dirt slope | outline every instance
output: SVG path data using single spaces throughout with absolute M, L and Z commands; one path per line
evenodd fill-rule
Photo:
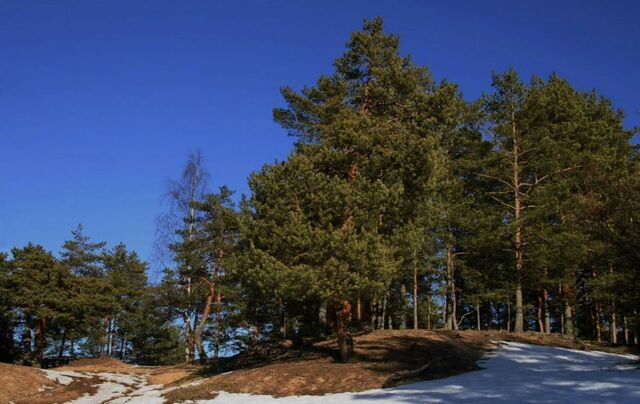
M 387 330 L 381 330 L 355 338 L 355 358 L 348 365 L 336 362 L 337 344 L 333 341 L 317 343 L 310 349 L 300 352 L 292 349 L 290 353 L 274 350 L 271 357 L 263 354 L 262 363 L 244 363 L 248 368 L 233 370 L 231 365 L 218 366 L 218 372 L 225 372 L 205 379 L 199 384 L 174 389 L 164 395 L 171 402 L 183 400 L 212 399 L 220 391 L 243 393 L 264 394 L 276 396 L 303 395 L 320 395 L 328 393 L 354 392 L 423 380 L 442 378 L 478 369 L 475 363 L 493 346 L 492 341 L 502 340 L 579 349 L 590 349 L 620 352 L 621 348 L 610 348 L 606 346 L 575 342 L 558 335 L 544 335 L 537 333 L 527 333 L 516 335 L 503 332 L 465 331 Z M 411 374 L 406 377 L 397 377 L 412 370 L 416 370 L 428 364 L 427 368 L 420 372 Z
M 0 364 L 0 402 L 31 403 L 61 403 L 86 395 L 90 398 L 99 398 L 103 384 L 116 381 L 117 391 L 109 397 L 137 396 L 140 402 L 153 398 L 158 403 L 164 397 L 169 402 L 214 398 L 218 391 L 261 394 L 277 396 L 304 395 L 320 395 L 328 393 L 355 392 L 430 379 L 442 378 L 478 369 L 476 363 L 486 352 L 494 347 L 493 341 L 510 341 L 587 350 L 597 350 L 622 353 L 624 348 L 575 342 L 558 335 L 542 335 L 537 333 L 513 334 L 496 332 L 466 331 L 387 330 L 355 337 L 355 356 L 350 363 L 342 364 L 336 360 L 337 348 L 335 341 L 323 341 L 300 350 L 276 344 L 261 346 L 249 353 L 216 361 L 204 368 L 197 366 L 176 366 L 150 367 L 129 365 L 113 359 L 83 359 L 48 373 L 37 368 Z M 55 375 L 66 378 L 66 382 L 56 379 Z

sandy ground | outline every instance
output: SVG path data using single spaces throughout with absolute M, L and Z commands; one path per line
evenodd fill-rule
M 220 392 L 214 400 L 198 400 L 196 404 L 269 404 L 329 404 L 348 403 L 369 404 L 392 403 L 459 403 L 492 404 L 499 402 L 518 403 L 640 403 L 640 373 L 636 356 L 587 351 L 502 341 L 498 343 L 499 347 L 478 364 L 484 369 L 442 379 L 414 383 L 388 389 L 377 389 L 356 393 L 329 394 L 322 396 L 296 396 L 277 398 L 270 396 Z
M 640 372 L 616 367 L 632 357 L 588 351 L 600 347 L 576 343 L 558 336 L 546 336 L 534 333 L 517 335 L 493 332 L 461 332 L 397 330 L 376 332 L 355 338 L 356 355 L 351 363 L 342 364 L 335 361 L 336 347 L 335 341 L 320 342 L 303 350 L 270 348 L 256 360 L 252 357 L 224 362 L 231 370 L 220 373 L 220 363 L 212 363 L 208 369 L 195 366 L 148 367 L 128 365 L 113 359 L 89 359 L 51 370 L 0 364 L 0 402 L 27 403 L 128 403 L 215 402 L 307 402 L 322 400 L 322 404 L 350 401 L 428 402 L 434 396 L 442 402 L 459 401 L 480 402 L 484 400 L 514 397 L 526 402 L 551 401 L 545 391 L 556 391 L 559 397 L 585 399 L 584 394 L 595 394 L 599 401 L 626 402 L 631 398 L 640 403 Z M 492 387 L 505 393 L 497 396 L 482 385 L 493 377 L 516 386 L 511 391 L 501 384 Z M 419 368 L 425 368 L 419 373 L 413 373 L 398 380 L 397 376 Z M 518 395 L 517 388 L 530 392 L 532 397 Z M 577 349 L 549 348 L 544 345 L 551 345 Z M 531 387 L 545 384 L 549 386 L 545 389 Z M 461 376 L 461 383 L 450 384 Z M 499 347 L 494 341 L 506 341 Z M 402 387 L 380 389 L 398 385 Z

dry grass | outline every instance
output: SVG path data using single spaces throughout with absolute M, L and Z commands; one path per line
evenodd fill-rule
M 165 395 L 170 403 L 183 400 L 210 399 L 215 397 L 217 391 L 260 394 L 279 396 L 302 395 L 320 395 L 331 393 L 362 391 L 382 387 L 395 372 L 416 369 L 431 361 L 430 366 L 425 372 L 404 382 L 445 377 L 477 369 L 476 363 L 484 354 L 489 347 L 487 338 L 462 338 L 460 333 L 404 330 L 380 331 L 355 338 L 355 356 L 350 363 L 343 364 L 336 361 L 337 345 L 335 341 L 318 342 L 310 351 L 288 356 L 282 354 L 283 359 L 264 365 L 209 377 L 202 384 L 175 389 Z
M 77 360 L 68 365 L 62 366 L 54 369 L 63 371 L 67 370 L 81 372 L 103 372 L 120 373 L 140 375 L 146 375 L 152 367 L 136 366 L 130 365 L 113 358 L 86 358 Z
M 11 402 L 18 404 L 47 404 L 67 402 L 75 399 L 87 393 L 92 394 L 97 390 L 94 386 L 99 380 L 88 378 L 78 379 L 67 385 L 60 385 L 46 377 L 45 373 L 38 368 L 6 364 L 0 363 L 0 402 L 4 403 Z
M 355 338 L 355 356 L 350 363 L 342 364 L 337 361 L 337 345 L 335 340 L 323 341 L 302 349 L 287 348 L 276 344 L 262 346 L 233 358 L 223 358 L 213 362 L 205 368 L 193 365 L 154 367 L 132 366 L 111 358 L 83 359 L 56 369 L 83 372 L 111 372 L 146 376 L 149 383 L 176 387 L 164 395 L 169 402 L 214 398 L 218 391 L 286 396 L 295 395 L 320 395 L 329 393 L 354 392 L 377 388 L 397 383 L 393 375 L 420 368 L 429 363 L 428 367 L 422 372 L 400 379 L 399 383 L 446 377 L 478 369 L 476 362 L 494 345 L 490 342 L 503 340 L 586 350 L 598 350 L 617 353 L 634 353 L 632 347 L 612 346 L 605 343 L 577 342 L 559 335 L 546 335 L 535 333 L 516 334 L 494 331 L 437 331 L 415 330 L 381 330 Z M 36 368 L 0 363 L 0 403 L 13 401 L 17 404 L 35 403 L 46 404 L 66 402 L 95 391 L 99 378 L 79 378 L 67 386 L 59 385 L 48 379 L 42 371 Z M 189 383 L 199 377 L 198 383 Z
M 314 344 L 312 348 L 304 350 L 271 349 L 258 355 L 260 360 L 242 357 L 231 363 L 214 363 L 211 367 L 220 373 L 203 380 L 200 384 L 183 386 L 165 394 L 168 402 L 214 398 L 218 391 L 286 396 L 295 395 L 320 395 L 329 393 L 354 392 L 388 386 L 391 376 L 403 371 L 416 369 L 430 362 L 430 366 L 421 373 L 401 380 L 402 383 L 446 377 L 478 369 L 476 362 L 493 346 L 492 341 L 502 340 L 586 350 L 598 350 L 619 353 L 630 353 L 632 348 L 619 347 L 583 342 L 577 342 L 559 335 L 545 335 L 538 333 L 513 334 L 496 331 L 437 331 L 415 330 L 381 330 L 355 338 L 355 358 L 349 363 L 343 364 L 336 361 L 337 347 L 336 341 L 327 341 Z M 231 372 L 221 373 L 232 369 L 235 364 L 240 368 Z

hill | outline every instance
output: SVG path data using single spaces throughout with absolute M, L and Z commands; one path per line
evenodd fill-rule
M 133 402 L 148 403 L 179 402 L 187 400 L 247 400 L 253 398 L 297 396 L 320 396 L 345 400 L 358 392 L 394 392 L 426 380 L 442 379 L 442 383 L 472 374 L 487 374 L 475 371 L 494 363 L 491 358 L 496 356 L 510 367 L 508 372 L 534 372 L 529 364 L 537 364 L 550 371 L 561 369 L 573 383 L 565 365 L 594 366 L 593 371 L 600 371 L 603 364 L 629 361 L 630 357 L 595 353 L 593 350 L 626 353 L 626 348 L 571 341 L 560 336 L 534 333 L 514 334 L 498 332 L 401 330 L 385 330 L 355 337 L 355 356 L 351 362 L 344 364 L 338 361 L 338 347 L 335 340 L 321 341 L 302 348 L 295 348 L 285 344 L 266 344 L 231 358 L 222 358 L 205 366 L 176 366 L 148 367 L 128 365 L 113 359 L 84 359 L 53 370 L 48 370 L 5 364 L 0 365 L 0 402 L 33 403 L 76 402 Z M 573 351 L 545 351 L 558 348 L 536 348 L 536 345 L 569 348 Z M 563 387 L 559 385 L 554 388 L 562 396 Z M 567 363 L 558 363 L 557 357 L 564 357 Z M 446 399 L 445 389 L 437 392 Z M 451 401 L 461 397 L 450 396 Z M 415 395 L 421 391 L 413 389 Z

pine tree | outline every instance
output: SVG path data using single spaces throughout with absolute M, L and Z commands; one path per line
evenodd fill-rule
M 83 227 L 80 223 L 72 233 L 73 238 L 64 242 L 60 254 L 61 262 L 75 278 L 75 288 L 76 298 L 70 304 L 70 314 L 67 321 L 62 326 L 60 341 L 59 356 L 63 355 L 68 341 L 72 343 L 70 349 L 76 340 L 80 339 L 88 333 L 100 334 L 103 328 L 101 322 L 104 315 L 105 307 L 108 303 L 104 293 L 106 288 L 102 263 L 102 254 L 107 242 L 93 242 L 83 233 Z
M 9 284 L 13 294 L 13 303 L 20 314 L 25 332 L 30 334 L 30 329 L 34 329 L 35 349 L 30 359 L 38 363 L 42 362 L 45 353 L 47 332 L 56 322 L 70 313 L 69 304 L 76 297 L 72 295 L 73 287 L 73 279 L 67 269 L 57 261 L 52 254 L 39 245 L 29 244 L 21 249 L 16 248 L 12 249 L 12 258 L 9 270 Z

